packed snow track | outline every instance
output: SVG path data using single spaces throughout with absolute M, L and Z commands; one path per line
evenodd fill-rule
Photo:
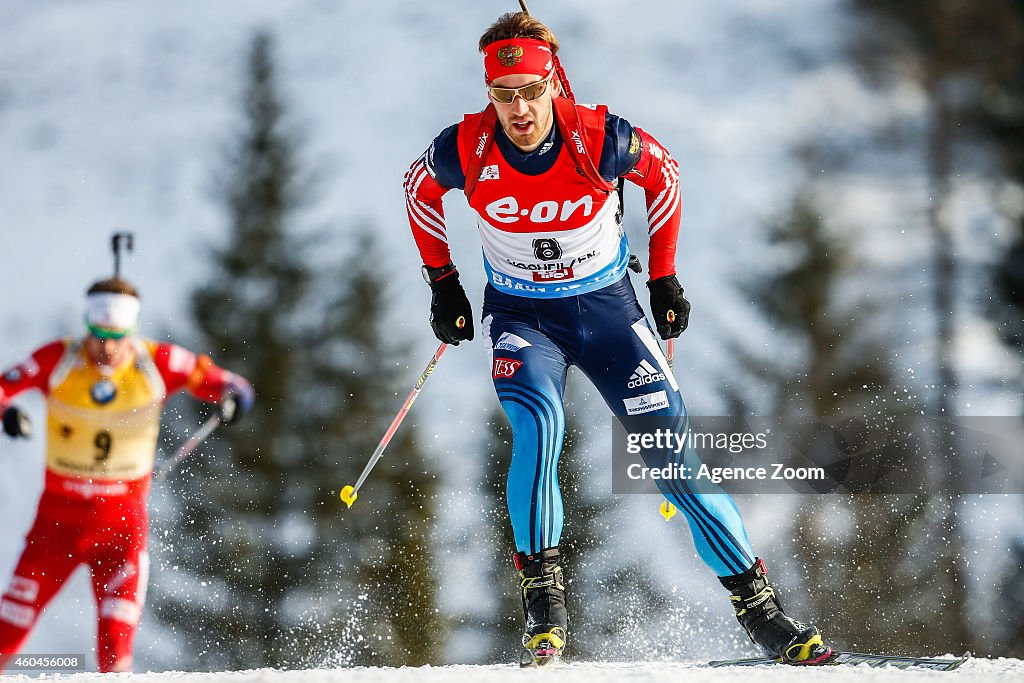
M 734 667 L 711 669 L 700 663 L 637 662 L 633 663 L 569 663 L 552 670 L 523 670 L 514 665 L 461 665 L 437 667 L 359 668 L 281 671 L 267 669 L 237 672 L 199 673 L 177 672 L 122 674 L 81 673 L 66 675 L 48 675 L 45 679 L 82 683 L 377 683 L 491 683 L 522 682 L 534 677 L 560 683 L 701 683 L 750 683 L 753 673 L 759 683 L 815 683 L 822 680 L 831 683 L 850 683 L 947 681 L 951 683 L 1006 681 L 1024 681 L 1024 660 L 1000 658 L 996 659 L 972 659 L 953 672 L 909 671 L 851 666 L 800 669 L 778 666 L 752 668 Z M 28 676 L 10 674 L 1 678 L 2 683 L 36 680 Z

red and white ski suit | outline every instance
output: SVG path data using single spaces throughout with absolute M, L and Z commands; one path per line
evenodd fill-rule
M 13 396 L 33 388 L 47 397 L 47 460 L 44 490 L 38 505 L 38 511 L 9 584 L 0 599 L 0 665 L 20 650 L 42 611 L 79 564 L 89 567 L 98 614 L 97 657 L 100 672 L 125 671 L 131 669 L 133 641 L 144 603 L 148 574 L 147 536 L 148 520 L 146 499 L 150 486 L 161 410 L 168 397 L 183 389 L 204 402 L 218 402 L 227 390 L 248 382 L 214 365 L 211 360 L 176 345 L 133 338 L 133 359 L 105 374 L 89 357 L 81 340 L 54 341 L 38 349 L 28 359 L 0 376 L 0 412 Z

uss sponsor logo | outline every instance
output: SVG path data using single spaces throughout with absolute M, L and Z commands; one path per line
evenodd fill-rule
M 495 358 L 494 361 L 492 379 L 510 378 L 514 376 L 524 362 L 507 358 Z

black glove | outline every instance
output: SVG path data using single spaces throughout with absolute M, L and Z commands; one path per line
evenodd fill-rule
M 255 393 L 251 384 L 244 377 L 226 371 L 226 381 L 219 404 L 219 416 L 221 424 L 230 425 L 239 421 L 250 409 L 254 403 Z
M 224 425 L 230 425 L 241 417 L 242 412 L 240 408 L 239 397 L 234 393 L 227 393 L 221 399 L 218 406 L 220 422 Z
M 29 438 L 32 434 L 32 425 L 28 415 L 15 406 L 9 406 L 3 413 L 2 419 L 4 432 L 11 437 L 18 437 Z
M 240 420 L 247 411 L 248 407 L 238 394 L 234 392 L 229 392 L 224 394 L 219 403 L 219 417 L 222 425 L 230 425 Z
M 453 264 L 436 269 L 424 268 L 424 275 L 430 285 L 432 292 L 430 311 L 430 322 L 434 333 L 438 340 L 457 346 L 460 341 L 474 339 L 474 330 L 471 305 L 459 280 L 458 273 Z
M 657 331 L 663 340 L 677 337 L 688 327 L 688 319 L 691 307 L 689 302 L 683 297 L 683 290 L 674 274 L 649 281 L 647 285 L 650 291 L 651 308 Z

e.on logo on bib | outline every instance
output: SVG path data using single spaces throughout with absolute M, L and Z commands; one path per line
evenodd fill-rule
M 547 223 L 555 220 L 566 221 L 578 210 L 582 210 L 584 217 L 592 215 L 594 201 L 592 195 L 586 195 L 577 200 L 566 200 L 561 203 L 551 200 L 542 201 L 530 208 L 521 208 L 514 197 L 508 196 L 490 203 L 485 208 L 486 214 L 494 221 L 507 224 L 516 222 L 525 217 L 532 223 Z
M 493 379 L 508 378 L 513 377 L 517 370 L 523 365 L 522 361 L 505 358 L 494 358 Z

